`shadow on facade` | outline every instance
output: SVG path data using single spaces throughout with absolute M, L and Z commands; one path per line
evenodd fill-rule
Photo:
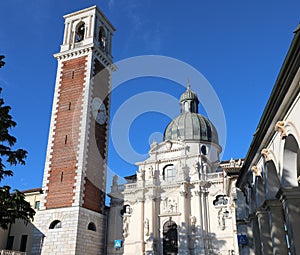
M 9 231 L 8 229 L 5 233 L 6 237 L 6 242 L 3 243 L 3 247 L 0 247 L 0 250 L 5 250 L 14 251 L 25 252 L 28 254 L 40 254 L 42 242 L 40 241 L 43 240 L 43 233 L 40 232 L 33 223 L 29 222 L 28 224 L 25 223 L 21 220 L 16 220 L 16 222 L 10 226 Z M 38 242 L 38 250 L 36 251 L 35 246 L 36 238 L 39 237 L 40 242 Z

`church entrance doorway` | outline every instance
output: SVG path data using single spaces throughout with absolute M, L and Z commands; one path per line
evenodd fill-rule
M 163 255 L 177 255 L 178 253 L 178 237 L 177 224 L 173 221 L 171 219 L 165 223 L 163 227 Z

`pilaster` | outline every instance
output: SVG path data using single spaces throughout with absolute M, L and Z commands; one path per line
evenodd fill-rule
M 300 242 L 297 241 L 300 234 L 300 187 L 292 187 L 288 188 L 280 188 L 280 189 L 275 197 L 279 198 L 282 203 L 284 212 L 288 235 L 290 243 L 291 254 L 293 255 L 300 254 Z
M 285 254 L 289 254 L 288 253 L 287 243 L 282 241 L 287 239 L 286 238 L 286 233 L 284 229 L 284 223 L 285 225 L 283 210 L 281 202 L 278 200 L 268 200 L 265 202 L 265 206 L 268 212 L 269 218 L 270 232 L 272 241 L 273 251 L 273 255 Z
M 261 253 L 265 255 L 273 254 L 272 243 L 270 233 L 270 228 L 268 218 L 268 214 L 266 210 L 260 209 L 258 210 L 257 210 L 256 214 L 258 222 L 259 230 L 261 245 Z
M 146 254 L 156 254 L 152 252 L 158 251 L 157 250 L 157 242 L 159 233 L 158 232 L 158 213 L 159 215 L 157 208 L 157 196 L 156 192 L 155 187 L 151 187 L 146 194 L 145 207 L 144 217 L 144 221 L 142 222 L 144 229 L 144 234 L 145 246 Z
M 204 245 L 203 240 L 203 214 L 202 209 L 203 211 L 202 202 L 202 192 L 200 188 L 195 190 L 194 189 L 194 194 L 192 200 L 193 201 L 191 205 L 193 207 L 193 211 L 198 213 L 195 217 L 195 226 L 191 226 L 190 247 L 191 250 L 194 251 L 194 254 L 204 254 L 204 250 L 203 249 Z
M 203 239 L 205 255 L 207 254 L 208 255 L 212 247 L 211 246 L 210 228 L 209 219 L 209 212 L 208 197 L 208 193 L 209 193 L 207 189 L 209 188 L 211 184 L 210 183 L 205 181 L 205 183 L 204 185 L 200 187 L 201 191 L 201 202 L 202 206 L 203 224 Z
M 263 255 L 261 251 L 262 251 L 261 244 L 260 236 L 259 232 L 259 228 L 258 219 L 256 215 L 255 214 L 251 214 L 249 217 L 251 229 L 248 229 L 248 235 L 249 237 L 252 236 L 251 240 L 252 242 L 252 250 L 254 250 L 254 253 L 252 254 L 259 255 Z
M 188 235 L 189 223 L 188 214 L 189 208 L 187 200 L 188 195 L 188 191 L 187 187 L 185 183 L 183 183 L 180 188 L 180 198 L 181 204 L 180 208 L 182 208 L 182 218 L 183 222 L 181 224 L 179 235 L 179 245 L 178 250 L 179 254 L 187 255 L 189 254 L 188 245 Z

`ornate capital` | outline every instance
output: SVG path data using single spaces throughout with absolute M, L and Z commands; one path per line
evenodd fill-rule
M 200 183 L 199 182 L 201 188 L 203 189 L 207 189 L 211 187 L 212 183 L 211 181 L 203 180 L 201 180 Z
M 180 195 L 186 198 L 188 194 L 186 191 L 180 191 Z
M 202 192 L 199 190 L 195 190 L 194 192 L 195 196 L 200 196 Z
M 261 176 L 261 174 L 257 166 L 252 166 L 251 170 L 252 170 L 253 173 L 254 171 L 255 176 Z
M 146 200 L 142 197 L 137 197 L 136 201 L 137 201 L 138 203 L 143 202 Z
M 263 155 L 265 159 L 266 162 L 270 161 L 269 152 L 269 150 L 265 148 L 261 151 L 261 155 Z
M 285 122 L 283 121 L 278 121 L 275 126 L 275 131 L 277 132 L 281 132 L 281 137 L 282 139 L 286 138 L 287 135 L 286 132 Z

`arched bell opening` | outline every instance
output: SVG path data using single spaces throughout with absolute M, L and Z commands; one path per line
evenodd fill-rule
M 83 22 L 79 22 L 77 26 L 76 25 L 75 36 L 75 43 L 80 42 L 83 40 L 84 40 L 85 32 L 85 23 Z

